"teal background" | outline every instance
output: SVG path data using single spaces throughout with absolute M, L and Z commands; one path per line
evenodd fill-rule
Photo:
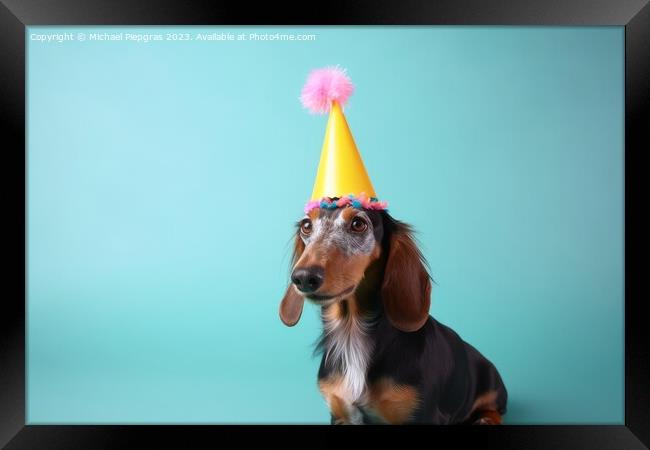
M 345 112 L 379 197 L 388 200 L 393 216 L 415 225 L 435 281 L 430 312 L 495 362 L 509 390 L 509 424 L 624 423 L 623 171 L 624 151 L 624 27 L 567 28 L 478 27 L 164 28 L 30 27 L 27 32 L 28 54 L 27 244 L 27 423 L 328 423 L 330 415 L 316 387 L 317 360 L 310 355 L 320 329 L 317 308 L 308 304 L 298 327 L 285 328 L 278 319 L 278 304 L 287 283 L 291 232 L 312 189 L 327 118 L 306 113 L 297 99 L 309 69 L 337 63 L 346 69 L 357 88 Z M 168 32 L 203 31 L 315 33 L 316 42 L 32 42 L 32 32 Z

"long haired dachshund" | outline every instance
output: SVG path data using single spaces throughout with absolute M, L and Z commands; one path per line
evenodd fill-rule
M 323 354 L 318 375 L 318 386 L 330 409 L 332 424 L 404 424 L 419 423 L 442 424 L 500 424 L 502 415 L 506 413 L 507 391 L 495 366 L 451 329 L 429 315 L 431 282 L 426 263 L 414 240 L 411 226 L 392 218 L 386 211 L 365 210 L 349 207 L 335 209 L 312 209 L 297 225 L 290 283 L 280 305 L 280 318 L 286 326 L 295 326 L 301 315 L 305 298 L 321 307 L 323 332 L 316 349 Z

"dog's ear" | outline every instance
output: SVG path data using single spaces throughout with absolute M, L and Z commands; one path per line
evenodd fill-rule
M 300 295 L 292 283 L 290 283 L 280 304 L 279 313 L 281 321 L 287 326 L 294 326 L 299 320 L 302 313 L 304 302 L 304 297 Z M 294 250 L 292 260 L 292 267 L 302 254 L 304 250 L 304 243 L 298 234 L 296 234 L 294 245 Z
M 426 268 L 424 259 L 413 238 L 411 228 L 406 224 L 395 221 L 393 229 L 388 239 L 388 253 L 381 293 L 385 312 L 392 325 L 403 331 L 409 332 L 418 330 L 423 326 L 429 316 L 431 286 L 430 277 Z

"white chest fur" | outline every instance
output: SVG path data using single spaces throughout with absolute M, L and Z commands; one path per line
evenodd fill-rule
M 325 348 L 326 364 L 334 368 L 336 373 L 340 378 L 336 394 L 348 405 L 363 403 L 366 390 L 366 377 L 372 349 L 372 343 L 368 335 L 368 323 L 357 316 L 347 315 L 327 319 L 324 323 L 327 340 Z

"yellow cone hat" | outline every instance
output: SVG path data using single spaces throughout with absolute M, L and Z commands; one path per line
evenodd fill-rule
M 337 67 L 328 67 L 312 71 L 302 91 L 301 99 L 304 106 L 314 113 L 329 113 L 317 174 L 310 199 L 305 210 L 317 207 L 333 208 L 351 205 L 356 207 L 372 209 L 386 209 L 386 202 L 379 202 L 342 109 L 354 89 L 352 83 L 343 70 Z
M 350 194 L 357 195 L 364 193 L 370 197 L 377 197 L 347 122 L 340 105 L 335 100 L 331 107 L 328 121 L 317 174 L 311 197 L 311 201 L 326 197 L 343 197 Z

